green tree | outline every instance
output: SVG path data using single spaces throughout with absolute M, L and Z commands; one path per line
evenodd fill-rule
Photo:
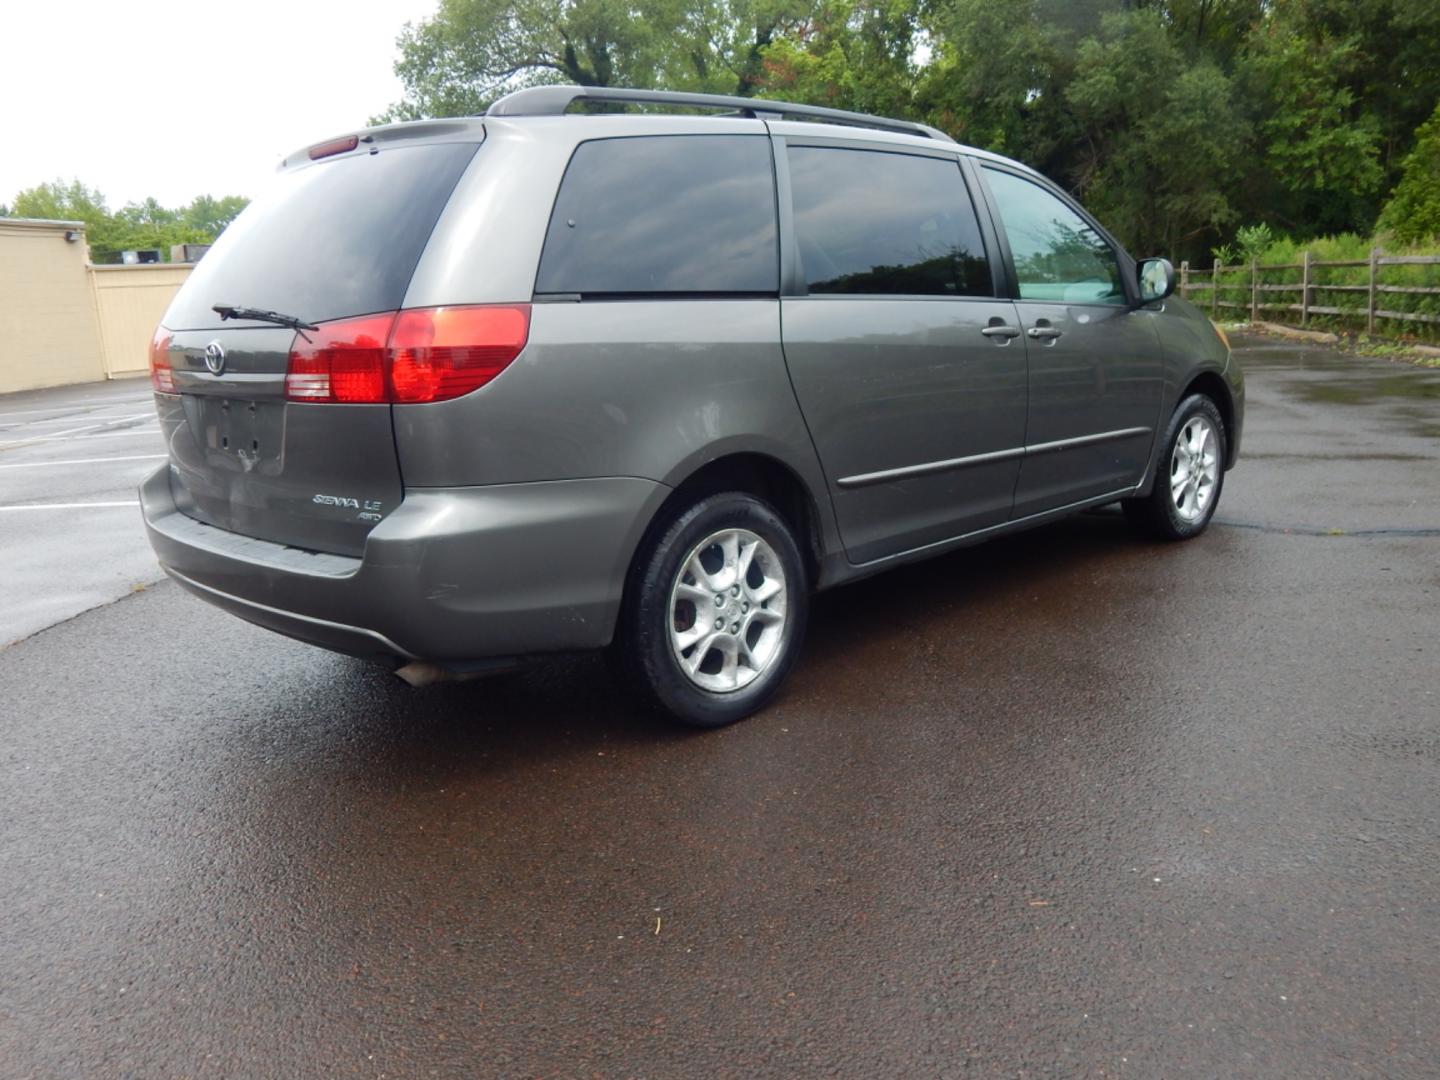
M 199 196 L 180 212 L 180 218 L 188 226 L 212 238 L 217 237 L 249 203 L 249 199 L 242 196 L 232 195 L 217 199 L 207 194 Z
M 163 260 L 168 260 L 171 245 L 183 243 L 204 243 L 213 239 L 213 234 L 208 234 L 185 223 L 182 219 L 182 212 L 164 207 L 152 196 L 140 202 L 127 204 L 112 216 L 116 229 L 115 234 L 107 238 L 105 255 L 116 255 L 122 250 L 159 249 Z M 92 241 L 92 256 L 101 261 L 95 254 L 96 246 Z
M 611 0 L 443 0 L 437 13 L 402 33 L 396 68 L 406 92 L 386 119 L 480 113 L 494 97 L 520 86 L 546 82 L 685 89 L 786 98 L 928 121 L 967 143 L 1015 156 L 1069 186 L 1134 249 L 1193 258 L 1230 239 L 1239 222 L 1268 220 L 1283 234 L 1353 231 L 1368 234 L 1440 92 L 1440 0 L 868 0 L 639 0 L 623 6 Z
M 1248 264 L 1262 261 L 1264 255 L 1274 242 L 1275 238 L 1268 224 L 1262 222 L 1252 226 L 1245 226 L 1236 230 L 1235 241 L 1242 262 Z
M 76 180 L 44 183 L 16 194 L 12 208 L 13 216 L 83 221 L 92 262 L 101 263 L 119 262 L 122 250 L 159 249 L 167 261 L 171 244 L 212 242 L 249 201 L 241 196 L 227 196 L 218 200 L 203 195 L 185 208 L 177 210 L 165 207 L 152 197 L 111 212 L 102 193 Z
M 603 0 L 443 0 L 435 16 L 405 28 L 397 42 L 400 54 L 395 69 L 405 88 L 405 96 L 377 120 L 478 114 L 499 95 L 521 86 L 557 82 L 592 86 L 661 87 L 749 95 L 759 87 L 764 49 L 810 11 L 793 0 L 713 0 L 690 6 L 678 0 L 644 0 L 634 5 Z
M 762 70 L 750 83 L 764 96 L 904 118 L 915 113 L 914 91 L 918 68 L 915 57 L 919 27 L 915 0 L 884 0 L 874 4 L 826 2 L 808 19 L 792 26 L 760 51 Z
M 1101 220 L 1137 251 L 1148 253 L 1189 251 L 1237 217 L 1228 194 L 1236 175 L 1235 145 L 1244 143 L 1247 128 L 1235 105 L 1229 79 L 1207 59 L 1187 63 L 1157 12 L 1140 11 L 1105 16 L 1100 36 L 1084 40 L 1079 46 L 1074 76 L 1064 94 L 1077 123 L 1079 136 L 1067 174 L 1062 174 Z
M 19 192 L 13 202 L 13 216 L 42 219 L 80 221 L 91 227 L 103 226 L 110 216 L 104 197 L 98 190 L 89 188 L 76 179 L 68 183 L 57 180 Z
M 1204 56 L 1227 71 L 1254 28 L 1262 22 L 1267 12 L 1275 7 L 1274 0 L 1167 0 L 1161 3 L 1139 3 L 1134 6 L 1156 9 L 1166 22 L 1170 35 L 1180 49 L 1191 57 Z
M 118 217 L 134 227 L 141 228 L 166 229 L 175 225 L 180 221 L 180 212 L 163 207 L 153 196 L 138 203 L 129 203 L 118 212 Z
M 1417 131 L 1413 148 L 1403 162 L 1401 178 L 1380 216 L 1379 228 L 1390 233 L 1398 243 L 1408 244 L 1440 239 L 1440 103 L 1428 119 Z
M 769 85 L 775 74 L 768 69 L 767 56 L 772 44 L 813 31 L 823 14 L 822 5 L 812 0 L 715 0 L 682 6 L 673 56 L 656 75 L 654 86 L 745 96 L 753 96 Z
M 1357 38 L 1335 38 L 1317 24 L 1300 22 L 1285 9 L 1251 35 L 1238 71 L 1259 140 L 1251 193 L 1256 211 L 1274 213 L 1288 228 L 1324 232 L 1340 230 L 1373 218 L 1385 176 L 1380 159 L 1380 126 L 1348 83 L 1361 62 Z
M 1044 169 L 1056 163 L 1056 148 L 1069 142 L 1074 127 L 1064 107 L 1063 88 L 1072 66 L 1068 53 L 1068 28 L 1042 19 L 1033 0 L 944 0 L 927 13 L 925 30 L 934 51 L 916 93 L 929 121 L 964 142 L 1021 158 Z M 1078 13 L 1071 12 L 1072 26 L 1089 25 Z
M 104 197 L 99 191 L 88 187 L 78 180 L 67 182 L 56 180 L 21 191 L 15 196 L 12 206 L 13 215 L 19 217 L 83 222 L 92 260 L 96 262 L 118 260 L 118 251 L 125 246 L 121 240 L 123 225 L 110 213 Z
M 1286 22 L 1315 41 L 1348 42 L 1353 48 L 1342 74 L 1343 83 L 1351 92 L 1361 114 L 1378 128 L 1381 163 L 1390 184 L 1398 177 L 1400 165 L 1412 145 L 1416 129 L 1428 118 L 1440 93 L 1440 5 L 1433 0 L 1272 0 L 1273 10 L 1267 23 Z
M 561 81 L 584 85 L 649 84 L 635 79 L 656 66 L 658 47 L 650 22 L 634 17 L 630 8 L 607 0 L 520 0 L 443 0 L 436 15 L 415 25 L 407 24 L 398 41 L 400 56 L 395 69 L 405 87 L 405 96 L 383 118 L 396 119 L 477 114 L 494 98 L 514 86 Z

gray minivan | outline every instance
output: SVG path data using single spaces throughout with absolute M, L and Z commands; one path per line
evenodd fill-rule
M 1181 540 L 1205 529 L 1240 446 L 1244 381 L 1221 332 L 1173 291 L 1174 271 L 1162 258 L 1137 263 L 1064 192 L 1028 168 L 911 123 L 770 101 L 575 87 L 538 87 L 503 97 L 484 116 L 373 127 L 301 150 L 281 162 L 274 185 L 233 223 L 179 291 L 151 345 L 152 383 L 170 458 L 140 488 L 148 534 L 164 569 L 188 590 L 244 619 L 332 650 L 384 660 L 412 680 L 504 666 L 523 654 L 608 648 L 641 695 L 683 722 L 710 727 L 742 718 L 770 700 L 797 658 L 812 591 L 1114 501 L 1154 535 Z M 611 112 L 573 113 L 574 103 L 604 102 Z

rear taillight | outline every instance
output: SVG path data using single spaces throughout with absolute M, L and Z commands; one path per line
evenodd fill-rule
M 297 333 L 290 350 L 286 380 L 286 395 L 289 400 L 332 402 L 386 402 L 386 345 L 395 317 L 394 312 L 320 325 L 319 330 Z
M 528 340 L 529 305 L 487 305 L 413 309 L 322 324 L 318 330 L 297 334 L 292 345 L 286 379 L 286 399 L 299 402 L 360 403 L 422 403 L 452 399 L 472 392 L 492 380 L 519 355 Z
M 169 357 L 169 352 L 172 336 L 162 327 L 158 327 L 153 336 L 149 348 L 149 363 L 152 386 L 157 393 L 176 394 L 174 376 Z
M 396 402 L 425 402 L 446 400 L 467 394 L 492 380 L 519 354 L 528 339 L 529 306 L 471 306 L 400 311 L 390 338 L 391 385 Z

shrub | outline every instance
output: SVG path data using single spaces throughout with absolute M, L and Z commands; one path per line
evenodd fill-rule
M 1402 164 L 1402 176 L 1380 217 L 1379 229 L 1390 234 L 1398 244 L 1411 244 L 1440 239 L 1440 104 L 1430 118 L 1416 130 L 1416 140 L 1413 148 Z

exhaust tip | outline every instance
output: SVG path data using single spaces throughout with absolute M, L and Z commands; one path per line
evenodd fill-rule
M 395 669 L 394 674 L 412 687 L 418 688 L 445 681 L 452 677 L 449 671 L 437 664 L 421 661 L 413 661 Z
M 394 670 L 393 674 L 414 688 L 420 688 L 443 682 L 461 682 L 516 670 L 521 665 L 517 659 L 504 657 L 448 665 L 427 661 L 411 661 Z

